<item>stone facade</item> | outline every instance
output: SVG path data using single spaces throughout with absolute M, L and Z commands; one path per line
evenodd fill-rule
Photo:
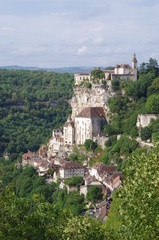
M 137 79 L 137 63 L 136 54 L 135 53 L 132 60 L 132 64 L 131 68 L 129 64 L 117 64 L 114 69 L 115 70 L 103 70 L 103 71 L 105 75 L 105 79 L 108 80 L 113 80 L 118 78 L 118 77 L 122 80 L 129 78 L 130 79 L 134 81 L 138 80 Z M 85 80 L 92 81 L 91 73 L 77 73 L 74 75 L 75 85 L 81 85 L 79 84 Z
M 64 126 L 64 145 L 73 145 L 75 141 L 75 132 L 74 123 L 71 118 L 70 115 L 67 121 Z
M 63 136 L 63 129 L 59 128 L 60 129 L 54 129 L 52 134 L 52 138 L 50 140 L 48 144 L 48 153 L 47 151 L 48 157 L 53 156 L 57 155 L 55 154 L 59 152 L 61 146 L 63 146 L 63 141 L 64 143 Z
M 65 179 L 71 178 L 71 177 L 75 176 L 79 176 L 84 177 L 84 168 L 78 163 L 71 162 L 67 162 L 64 166 L 60 168 L 59 172 L 60 174 L 60 178 Z
M 89 73 L 76 73 L 75 72 L 74 77 L 75 84 L 80 85 L 80 83 L 84 81 L 85 80 L 89 80 L 90 82 L 91 78 L 91 74 Z
M 137 123 L 136 124 L 137 128 L 141 129 L 142 128 L 147 127 L 150 123 L 152 119 L 155 120 L 157 120 L 158 116 L 157 114 L 141 114 L 139 115 L 138 115 L 137 119 Z
M 90 139 L 93 140 L 93 137 L 101 134 L 103 130 L 103 126 L 105 121 L 105 116 L 103 108 L 99 107 L 89 107 L 84 109 L 83 110 L 83 111 L 76 116 L 75 119 L 75 141 L 77 145 L 85 143 L 86 139 Z

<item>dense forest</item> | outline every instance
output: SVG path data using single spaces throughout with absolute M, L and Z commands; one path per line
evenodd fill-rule
M 6 70 L 0 70 L 0 155 L 4 152 L 14 153 L 26 152 L 28 149 L 33 150 L 37 150 L 42 143 L 46 143 L 51 134 L 52 129 L 56 127 L 62 126 L 71 110 L 68 100 L 72 97 L 73 92 L 72 87 L 73 79 L 73 75 L 65 73 L 65 74 L 50 73 L 42 71 Z
M 116 80 L 112 82 L 116 95 L 108 101 L 110 112 L 110 123 L 106 124 L 104 130 L 109 139 L 105 144 L 105 149 L 96 161 L 102 161 L 107 164 L 116 163 L 123 172 L 123 187 L 114 193 L 111 208 L 106 223 L 82 214 L 87 205 L 84 198 L 78 191 L 67 193 L 66 189 L 59 190 L 58 183 L 46 184 L 45 179 L 39 176 L 31 166 L 24 169 L 15 165 L 16 160 L 21 158 L 21 154 L 29 149 L 35 150 L 50 137 L 53 127 L 62 126 L 71 110 L 68 103 L 73 93 L 72 87 L 73 81 L 73 76 L 68 74 L 47 73 L 42 71 L 18 71 L 0 70 L 0 151 L 1 155 L 0 162 L 0 238 L 9 240 L 22 239 L 52 239 L 56 240 L 67 239 L 84 240 L 125 239 L 140 240 L 159 239 L 159 150 L 157 145 L 159 133 L 159 120 L 151 122 L 149 126 L 142 130 L 141 137 L 143 141 L 150 139 L 156 146 L 148 152 L 146 148 L 140 148 L 136 138 L 139 134 L 136 126 L 137 114 L 152 113 L 159 114 L 159 69 L 156 59 L 150 59 L 148 63 L 143 63 L 140 68 L 137 81 L 133 82 L 128 79 L 124 81 Z M 95 192 L 90 191 L 86 199 L 93 204 L 101 198 L 101 193 L 96 191 L 97 200 L 94 196 Z M 71 185 L 79 187 L 83 182 L 81 178 L 72 178 L 66 182 Z M 100 147 L 87 141 L 85 145 L 86 150 L 100 151 Z M 75 153 L 70 157 L 75 161 L 82 160 L 80 154 Z M 5 161 L 3 157 L 4 151 L 11 154 L 9 160 Z M 120 134 L 120 140 L 116 137 Z

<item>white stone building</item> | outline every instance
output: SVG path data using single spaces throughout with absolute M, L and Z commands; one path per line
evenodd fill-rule
M 84 177 L 84 169 L 79 163 L 71 162 L 67 162 L 60 168 L 59 172 L 60 176 L 60 178 L 65 179 L 71 178 L 71 177 L 75 176 L 79 176 Z
M 89 73 L 75 73 L 74 76 L 74 80 L 76 85 L 78 85 L 85 80 L 86 80 L 90 81 L 91 79 L 91 74 Z
M 112 191 L 117 188 L 121 185 L 121 172 L 117 172 L 117 167 L 115 166 L 108 166 L 101 162 L 97 162 L 90 170 L 89 173 L 90 175 L 95 177 L 98 181 L 102 182 L 105 187 L 110 189 Z
M 104 122 L 105 124 L 105 116 L 104 111 L 102 107 L 90 107 L 83 109 L 81 113 L 78 114 L 75 118 L 75 142 L 77 145 L 85 143 L 86 139 L 91 139 L 92 141 L 94 136 L 98 136 L 102 133 Z
M 105 79 L 108 80 L 113 80 L 118 78 L 118 77 L 122 80 L 129 78 L 130 79 L 134 81 L 137 80 L 137 63 L 136 54 L 135 53 L 132 60 L 132 64 L 131 68 L 129 64 L 117 64 L 114 70 L 103 70 L 103 71 L 105 75 Z M 87 79 L 89 81 L 91 81 L 91 73 L 77 73 L 75 74 L 74 75 L 75 85 L 80 85 L 80 83 Z
M 111 79 L 113 80 L 119 77 L 121 80 L 129 78 L 130 79 L 135 81 L 136 79 L 137 81 L 137 63 L 136 54 L 134 54 L 132 61 L 132 67 L 129 66 L 129 64 L 120 64 L 122 65 L 117 64 L 114 70 L 114 74 L 112 74 L 112 78 Z
M 64 145 L 73 145 L 75 141 L 74 136 L 75 134 L 74 123 L 71 118 L 70 115 L 67 121 L 64 126 Z
M 61 128 L 53 130 L 52 137 L 49 142 L 48 145 L 48 153 L 47 151 L 48 157 L 53 156 L 57 155 L 55 154 L 58 153 L 60 148 L 63 144 L 63 130 L 64 129 Z

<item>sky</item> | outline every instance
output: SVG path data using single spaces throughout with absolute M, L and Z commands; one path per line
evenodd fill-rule
M 138 64 L 148 61 L 150 57 L 157 59 L 159 63 L 159 0 L 67 0 L 0 0 L 0 66 L 6 66 L 13 65 L 43 67 L 49 68 L 60 67 L 87 66 L 101 66 L 105 67 L 123 63 L 131 63 L 134 52 L 137 54 Z

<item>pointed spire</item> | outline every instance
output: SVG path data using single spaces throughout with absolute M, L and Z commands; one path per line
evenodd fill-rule
M 134 52 L 133 60 L 131 61 L 136 62 L 137 62 L 136 55 Z

